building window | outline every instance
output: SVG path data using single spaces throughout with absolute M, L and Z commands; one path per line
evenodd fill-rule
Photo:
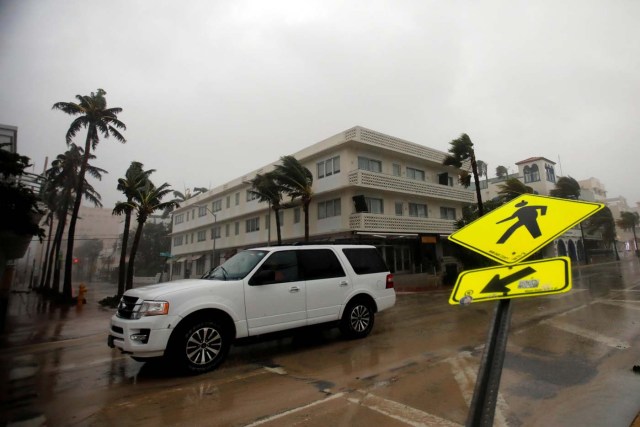
M 253 191 L 251 190 L 247 190 L 246 193 L 246 200 L 247 202 L 252 201 L 258 199 L 258 195 Z
M 222 200 L 220 199 L 218 200 L 214 200 L 212 203 L 212 210 L 213 212 L 217 212 L 222 210 Z
M 234 232 L 236 236 L 239 235 L 240 225 L 240 223 L 239 222 L 235 222 L 234 227 Z
M 175 215 L 174 220 L 174 222 L 175 224 L 179 224 L 184 222 L 184 214 L 183 213 Z
M 395 202 L 395 214 L 398 216 L 402 216 L 403 214 L 403 203 L 401 202 Z
M 206 230 L 202 230 L 204 231 L 198 231 L 197 236 L 197 240 L 198 242 L 205 241 L 206 239 Z
M 330 217 L 339 216 L 341 215 L 341 199 L 336 199 L 318 203 L 318 219 L 322 219 Z
M 183 236 L 175 236 L 174 239 L 174 246 L 181 246 L 183 243 Z
M 297 207 L 293 209 L 294 224 L 300 223 L 301 217 L 301 209 L 298 207 Z
M 440 207 L 440 215 L 441 219 L 451 220 L 455 220 L 456 218 L 456 212 L 455 208 L 445 207 Z
M 230 236 L 230 224 L 226 224 L 225 227 L 225 236 L 228 237 Z
M 227 209 L 230 208 L 230 204 L 231 198 L 230 196 L 226 196 L 226 207 Z
M 205 259 L 202 255 L 197 261 L 196 259 L 196 275 L 198 275 L 199 276 L 204 274 L 204 271 Z
M 190 237 L 190 243 L 194 243 L 194 233 L 191 233 L 190 235 L 191 239 Z
M 282 226 L 284 225 L 284 212 L 285 211 L 281 210 L 276 214 L 278 215 L 279 225 Z
M 556 183 L 555 171 L 553 166 L 548 164 L 545 164 L 546 176 L 547 181 Z
M 317 168 L 318 178 L 322 178 L 328 176 L 339 173 L 340 171 L 340 156 L 336 156 L 332 158 L 324 161 L 317 162 Z
M 406 168 L 407 178 L 417 180 L 424 181 L 425 179 L 425 171 L 408 167 Z
M 259 217 L 255 217 L 257 218 L 253 218 L 246 220 L 246 231 L 247 233 L 252 232 L 259 231 L 260 227 L 259 226 Z
M 186 214 L 186 221 L 189 221 L 189 217 L 190 213 L 189 210 Z
M 525 183 L 534 182 L 540 181 L 540 178 L 538 166 L 535 164 L 530 167 L 525 165 L 524 169 L 524 179 Z
M 426 218 L 427 216 L 427 205 L 425 204 L 409 203 L 409 216 L 413 217 L 417 217 Z
M 175 263 L 173 267 L 173 275 L 177 275 L 178 276 L 182 274 L 182 263 L 180 262 L 176 263 Z
M 240 198 L 240 194 L 241 193 L 237 192 L 235 194 L 235 205 L 238 206 L 239 204 Z
M 220 226 L 216 226 L 211 229 L 211 239 L 213 240 L 214 238 L 219 239 L 221 236 L 221 228 Z
M 453 187 L 453 177 L 449 176 L 449 174 L 445 172 L 445 173 L 438 174 L 438 182 L 440 185 L 444 185 L 448 186 Z
M 200 206 L 198 209 L 198 215 L 199 217 L 206 216 L 207 212 L 207 210 L 206 206 Z
M 358 169 L 365 170 L 373 172 L 382 173 L 382 162 L 380 161 L 358 156 Z
M 366 197 L 365 200 L 368 210 L 369 213 L 378 214 L 383 214 L 384 212 L 383 199 L 371 198 Z
M 398 164 L 394 164 L 396 163 L 392 164 L 392 172 L 394 176 L 396 176 L 400 177 L 401 175 L 401 166 Z

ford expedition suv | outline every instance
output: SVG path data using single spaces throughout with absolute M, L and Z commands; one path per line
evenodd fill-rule
M 234 339 L 335 321 L 343 334 L 350 338 L 363 338 L 369 334 L 373 326 L 375 313 L 392 307 L 395 303 L 393 278 L 376 248 L 364 245 L 310 245 L 306 246 L 285 246 L 257 248 L 240 252 L 199 279 L 180 280 L 127 290 L 122 298 L 116 313 L 111 320 L 108 343 L 110 347 L 116 348 L 138 360 L 160 357 L 167 358 L 188 372 L 197 373 L 212 370 L 224 360 Z

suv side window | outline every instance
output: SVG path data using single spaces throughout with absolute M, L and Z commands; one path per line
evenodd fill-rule
M 346 275 L 341 265 L 334 252 L 329 249 L 314 249 L 310 250 L 299 250 L 298 256 L 304 279 L 308 281 L 322 279 L 338 277 L 345 277 Z
M 357 275 L 388 272 L 389 270 L 377 249 L 375 248 L 344 248 L 343 252 Z
M 259 277 L 263 279 L 259 284 L 263 285 L 277 283 L 293 282 L 301 280 L 299 274 L 298 263 L 296 255 L 296 251 L 280 251 L 272 253 L 269 257 L 260 267 L 254 276 L 254 278 Z M 249 283 L 252 285 L 257 283 Z

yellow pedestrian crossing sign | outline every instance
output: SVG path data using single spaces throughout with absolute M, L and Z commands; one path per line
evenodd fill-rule
M 453 241 L 467 248 L 503 264 L 514 264 L 521 261 L 572 227 L 604 207 L 603 203 L 599 203 L 562 199 L 537 195 L 525 194 L 488 213 L 449 236 L 449 240 Z
M 464 271 L 459 275 L 449 300 L 452 305 L 466 305 L 471 303 L 519 297 L 540 296 L 568 292 L 571 288 L 571 275 L 570 260 L 567 256 L 522 263 L 516 265 L 492 267 L 488 268 Z

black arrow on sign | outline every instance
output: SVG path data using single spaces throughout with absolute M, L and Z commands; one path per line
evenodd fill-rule
M 510 290 L 506 286 L 537 271 L 531 267 L 526 267 L 524 269 L 505 277 L 501 279 L 497 273 L 484 288 L 480 293 L 490 293 L 503 292 L 506 296 Z

